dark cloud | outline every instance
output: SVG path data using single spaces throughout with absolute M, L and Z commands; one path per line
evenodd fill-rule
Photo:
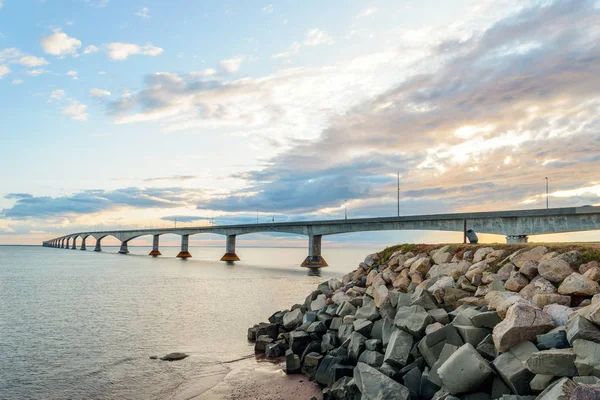
M 11 193 L 4 196 L 5 199 L 14 200 L 19 200 L 24 199 L 33 198 L 33 195 L 26 193 Z
M 135 188 L 131 187 L 112 191 L 100 190 L 88 190 L 69 196 L 54 197 L 44 196 L 38 197 L 27 195 L 11 198 L 17 200 L 11 208 L 3 209 L 0 214 L 6 218 L 14 219 L 41 218 L 56 216 L 63 216 L 94 213 L 108 210 L 122 206 L 141 208 L 171 208 L 190 205 L 198 202 L 201 191 L 195 191 L 179 188 Z

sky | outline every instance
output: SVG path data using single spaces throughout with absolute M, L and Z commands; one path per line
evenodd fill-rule
M 260 222 L 343 218 L 345 207 L 349 218 L 396 215 L 399 172 L 401 215 L 538 208 L 545 208 L 545 177 L 549 180 L 551 207 L 600 205 L 600 0 L 463 0 L 355 0 L 307 1 L 0 0 L 0 244 L 33 244 L 68 233 L 124 228 L 194 226 Z M 461 234 L 418 232 L 373 232 L 327 237 L 332 245 L 388 245 L 406 241 L 461 241 Z M 238 245 L 306 245 L 306 238 L 260 234 L 246 236 Z M 600 231 L 568 235 L 569 240 L 600 240 Z M 217 244 L 224 239 L 208 235 L 192 237 L 195 244 Z M 564 235 L 535 237 L 535 241 L 565 239 Z

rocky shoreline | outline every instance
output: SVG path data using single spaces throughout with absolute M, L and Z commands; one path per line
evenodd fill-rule
M 600 246 L 591 245 L 476 245 L 401 245 L 369 256 L 353 271 L 345 275 L 342 280 L 332 279 L 322 283 L 302 303 L 275 313 L 266 321 L 248 329 L 248 340 L 254 342 L 255 352 L 270 358 L 284 357 L 287 374 L 302 373 L 322 386 L 324 399 L 362 399 L 511 400 L 600 399 Z

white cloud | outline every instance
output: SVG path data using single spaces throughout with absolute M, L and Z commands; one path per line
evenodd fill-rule
M 292 55 L 299 53 L 301 45 L 297 42 L 294 42 L 287 51 L 279 53 L 274 54 L 271 58 L 276 59 L 283 58 L 287 58 L 291 56 Z
M 95 53 L 99 51 L 99 48 L 97 46 L 93 45 L 88 45 L 84 50 L 84 54 L 88 54 Z
M 107 45 L 108 49 L 108 55 L 110 59 L 115 60 L 126 60 L 129 56 L 136 55 L 140 55 L 157 56 L 164 52 L 162 48 L 149 44 L 142 46 L 134 44 L 116 42 L 114 43 L 110 43 Z
M 27 74 L 31 76 L 38 76 L 48 72 L 47 70 L 43 69 L 35 69 L 27 71 Z
M 19 63 L 22 65 L 30 67 L 35 67 L 50 64 L 47 60 L 42 57 L 28 56 L 24 56 L 19 59 Z
M 262 11 L 266 13 L 273 13 L 274 9 L 273 10 L 273 6 L 274 5 L 270 4 L 267 6 L 263 7 Z
M 336 43 L 334 40 L 326 31 L 316 28 L 309 30 L 306 34 L 304 44 L 307 46 L 314 46 L 326 44 L 328 45 Z
M 111 92 L 106 90 L 96 88 L 89 90 L 89 94 L 93 97 L 100 98 L 106 96 L 110 96 L 111 94 Z
M 144 7 L 139 11 L 135 14 L 135 15 L 145 19 L 150 19 L 151 17 L 150 12 L 148 7 Z
M 110 1 L 111 0 L 84 0 L 86 3 L 93 7 L 98 8 L 102 8 L 107 6 Z
M 207 69 L 200 71 L 190 72 L 189 76 L 190 75 L 192 77 L 208 77 L 213 76 L 217 73 L 216 69 L 211 68 L 207 68 Z
M 82 121 L 86 121 L 88 118 L 87 110 L 87 106 L 77 101 L 73 100 L 70 105 L 62 108 L 62 114 L 70 116 L 74 120 Z
M 78 72 L 74 70 L 70 70 L 64 75 L 71 77 L 72 77 L 73 80 L 77 80 L 78 78 Z
M 106 72 L 104 71 L 99 71 L 98 74 L 101 75 L 106 75 Z
M 236 72 L 240 69 L 243 59 L 242 57 L 237 57 L 229 59 L 223 60 L 220 63 L 221 68 L 227 72 L 232 73 Z
M 3 50 L 0 50 L 0 63 L 6 61 L 11 60 L 15 58 L 20 57 L 22 54 L 19 49 L 15 48 L 7 48 Z
M 378 12 L 378 9 L 374 7 L 370 7 L 372 8 L 367 8 L 362 10 L 358 15 L 357 17 L 364 17 L 372 15 Z
M 12 82 L 13 86 L 14 85 L 22 84 L 24 81 L 20 79 L 14 79 Z
M 61 100 L 66 96 L 66 92 L 65 91 L 61 89 L 57 89 L 57 90 L 52 91 L 50 95 L 50 100 L 49 98 L 48 102 L 52 102 L 54 100 L 60 101 Z
M 81 46 L 82 42 L 76 38 L 70 37 L 65 33 L 60 31 L 55 31 L 52 35 L 46 36 L 42 38 L 41 44 L 44 51 L 49 54 L 62 57 L 68 54 L 76 55 L 78 50 Z
M 0 65 L 0 79 L 5 75 L 6 75 L 11 72 L 10 68 L 8 66 L 4 65 Z
M 2 0 L 0 0 L 0 8 L 2 8 L 4 4 L 4 1 Z

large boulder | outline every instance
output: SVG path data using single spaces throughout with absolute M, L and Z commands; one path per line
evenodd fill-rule
M 569 343 L 573 344 L 575 340 L 582 339 L 595 342 L 600 343 L 600 328 L 595 324 L 580 315 L 576 315 L 576 316 L 568 321 L 567 325 L 566 336 Z
M 471 344 L 467 343 L 462 346 L 449 357 L 439 368 L 437 372 L 439 377 L 443 383 L 443 387 L 453 394 L 465 393 L 474 391 L 480 387 L 494 372 L 488 363 L 476 350 Z
M 521 251 L 510 256 L 511 262 L 517 266 L 517 268 L 521 268 L 524 263 L 528 261 L 539 261 L 548 251 L 547 247 L 542 246 L 538 246 L 528 251 Z
M 512 392 L 518 395 L 525 395 L 529 394 L 531 390 L 530 386 L 530 382 L 535 375 L 525 367 L 522 361 L 510 352 L 505 352 L 496 357 L 493 362 L 494 367 L 498 372 L 505 384 L 508 385 Z
M 448 263 L 450 262 L 452 258 L 452 254 L 448 252 L 444 251 L 437 251 L 432 255 L 432 259 L 434 263 L 439 265 Z M 441 249 L 439 250 L 443 250 L 445 249 Z
M 536 374 L 560 376 L 564 376 L 571 377 L 577 375 L 577 369 L 575 366 L 575 360 L 576 356 L 573 349 L 553 349 L 534 352 L 527 361 L 527 366 L 530 371 Z
M 557 294 L 537 294 L 533 296 L 532 302 L 539 307 L 543 309 L 546 305 L 553 304 L 559 304 L 567 307 L 571 305 L 571 297 L 569 296 Z
M 362 395 L 362 399 L 371 399 L 408 400 L 411 392 L 404 386 L 372 367 L 364 363 L 358 363 L 354 371 L 354 379 L 357 386 Z
M 573 350 L 576 354 L 575 365 L 577 369 L 580 376 L 592 375 L 600 378 L 600 344 L 582 339 L 578 339 L 573 342 Z
M 527 277 L 519 272 L 513 272 L 510 276 L 506 281 L 504 285 L 504 288 L 509 291 L 515 292 L 519 292 L 529 284 L 529 281 Z
M 367 319 L 372 321 L 378 319 L 380 315 L 376 305 L 374 299 L 369 296 L 364 296 L 362 306 L 357 309 L 356 316 L 357 319 Z
M 574 272 L 567 277 L 566 277 L 559 287 L 558 292 L 565 295 L 588 296 L 592 296 L 600 292 L 600 287 L 598 283 L 578 273 Z
M 545 333 L 555 327 L 554 321 L 545 313 L 534 306 L 517 303 L 509 308 L 504 321 L 494 327 L 493 332 L 493 339 L 498 351 L 503 352 L 524 341 L 531 340 L 535 340 L 537 335 Z
M 374 288 L 373 291 L 374 300 L 376 307 L 381 308 L 384 303 L 388 298 L 388 290 L 386 286 L 385 285 L 381 285 Z
M 394 321 L 394 324 L 399 328 L 417 337 L 422 337 L 426 327 L 434 321 L 433 319 L 421 305 L 414 305 L 412 306 L 404 306 L 398 307 Z
M 566 325 L 568 320 L 570 316 L 573 312 L 572 308 L 558 304 L 551 304 L 544 307 L 543 310 L 553 320 L 557 326 L 562 326 Z
M 360 355 L 365 349 L 365 343 L 368 338 L 361 334 L 357 332 L 353 332 L 350 337 L 350 341 L 348 347 L 348 360 L 352 363 L 356 363 Z
M 536 294 L 552 294 L 557 292 L 556 287 L 549 281 L 541 277 L 536 277 L 524 288 L 520 292 L 521 297 L 531 301 Z
M 479 248 L 475 253 L 473 258 L 473 262 L 479 262 L 483 260 L 490 254 L 495 251 L 494 250 L 494 249 L 490 247 L 482 247 L 484 248 Z
M 400 367 L 406 366 L 414 343 L 414 337 L 409 333 L 403 330 L 395 329 L 391 336 L 384 356 L 383 362 Z
M 559 258 L 554 258 L 549 260 L 541 261 L 538 266 L 538 271 L 541 276 L 547 280 L 551 282 L 558 283 L 562 282 L 566 277 L 573 273 L 573 269 L 570 267 L 569 263 Z
M 557 381 L 551 385 L 538 396 L 535 400 L 571 400 L 573 392 L 577 386 L 571 379 L 567 378 L 562 378 L 561 380 Z

